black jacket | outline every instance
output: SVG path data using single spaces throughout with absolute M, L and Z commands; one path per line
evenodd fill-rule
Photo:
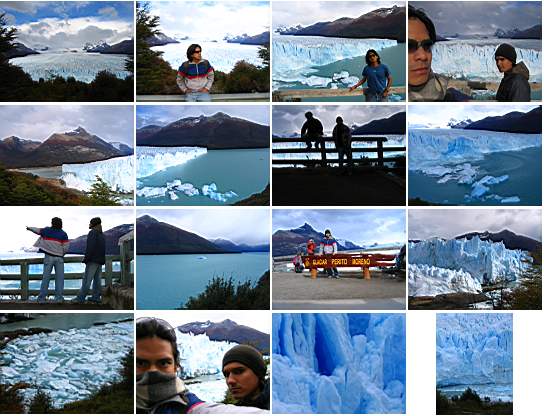
M 260 394 L 256 398 L 252 399 L 242 399 L 235 403 L 238 406 L 252 407 L 256 407 L 261 409 L 270 410 L 270 388 L 269 379 L 264 382 L 263 388 Z
M 105 264 L 105 239 L 103 233 L 95 229 L 91 229 L 87 237 L 86 249 L 84 258 L 83 263 L 97 263 L 102 265 Z
M 319 120 L 315 118 L 311 118 L 304 123 L 301 130 L 301 136 L 310 138 L 314 139 L 319 136 L 323 135 L 323 125 Z
M 496 97 L 497 101 L 508 102 L 529 102 L 530 100 L 531 92 L 529 82 L 529 71 L 523 62 L 516 64 L 510 72 L 505 73 L 503 78 L 497 91 Z

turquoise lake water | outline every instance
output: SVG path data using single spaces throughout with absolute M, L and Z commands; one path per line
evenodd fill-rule
M 176 309 L 186 302 L 190 296 L 195 296 L 203 292 L 208 282 L 214 277 L 232 277 L 237 282 L 244 282 L 248 280 L 255 282 L 270 268 L 269 259 L 269 253 L 240 253 L 236 254 L 221 254 L 137 255 L 137 309 Z

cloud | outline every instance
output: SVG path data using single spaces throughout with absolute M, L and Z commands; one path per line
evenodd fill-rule
M 44 8 L 49 7 L 50 4 L 47 2 L 45 2 L 19 1 L 1 1 L 0 6 L 4 9 L 11 10 L 22 13 L 28 13 L 34 15 L 40 8 Z
M 41 141 L 47 139 L 51 134 L 73 130 L 79 126 L 83 127 L 89 132 L 96 135 L 109 142 L 114 141 L 120 141 L 133 147 L 133 106 L 115 106 L 101 105 L 97 106 L 67 105 L 42 105 L 38 106 L 0 106 L 0 140 L 11 135 L 26 139 Z
M 109 17 L 114 18 L 118 17 L 118 13 L 117 10 L 113 7 L 106 7 L 99 9 L 98 12 L 101 15 Z
M 427 239 L 433 237 L 450 238 L 470 232 L 481 232 L 485 231 L 496 232 L 507 229 L 515 233 L 527 236 L 541 241 L 541 214 L 540 209 L 464 209 L 410 209 L 408 215 L 409 231 L 408 235 L 409 239 Z

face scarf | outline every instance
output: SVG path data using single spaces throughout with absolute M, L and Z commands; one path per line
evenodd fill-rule
M 187 390 L 182 380 L 177 377 L 176 374 L 168 374 L 157 371 L 149 371 L 137 376 L 136 379 L 136 400 L 137 408 L 150 412 L 158 405 L 164 402 L 177 402 L 185 406 L 188 404 L 183 400 L 181 395 Z

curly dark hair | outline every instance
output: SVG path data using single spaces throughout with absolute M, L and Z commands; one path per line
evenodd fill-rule
M 376 55 L 378 59 L 378 64 L 381 64 L 381 60 L 379 54 L 373 49 L 369 49 L 366 53 L 365 58 L 366 64 L 369 65 L 371 64 L 370 60 L 369 55 L 372 54 Z

